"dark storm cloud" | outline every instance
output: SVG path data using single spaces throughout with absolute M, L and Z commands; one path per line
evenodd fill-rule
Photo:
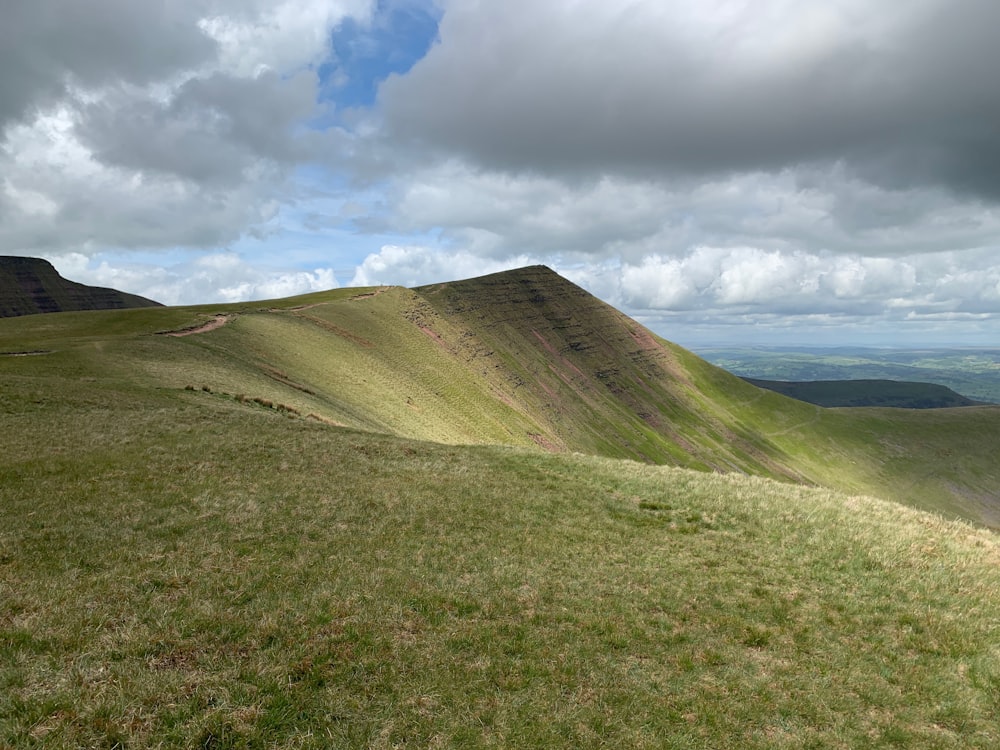
M 857 2 L 803 3 L 763 2 L 737 7 L 721 3 L 538 3 L 523 0 L 499 4 L 450 4 L 440 27 L 440 43 L 405 76 L 389 79 L 379 94 L 391 134 L 489 168 L 550 173 L 696 174 L 778 169 L 799 164 L 840 161 L 867 180 L 889 187 L 935 184 L 1000 198 L 1000 88 L 994 82 L 1000 59 L 994 31 L 1000 27 L 1000 5 L 993 0 L 877 4 Z
M 216 184 L 234 184 L 244 180 L 247 171 L 264 159 L 283 164 L 308 156 L 308 139 L 295 132 L 296 127 L 314 108 L 316 81 L 313 73 L 302 73 L 287 79 L 269 71 L 254 78 L 242 78 L 220 73 L 204 78 L 193 78 L 178 88 L 169 99 L 139 98 L 127 93 L 110 96 L 83 108 L 77 131 L 83 143 L 105 164 L 137 170 L 176 175 L 199 183 Z
M 99 2 L 82 2 L 78 0 L 5 0 L 0 11 L 0 130 L 9 123 L 30 117 L 36 108 L 43 107 L 59 98 L 72 86 L 93 86 L 116 82 L 144 84 L 177 70 L 195 67 L 216 55 L 216 43 L 192 22 L 192 5 L 169 2 L 136 2 L 132 0 L 103 0 Z

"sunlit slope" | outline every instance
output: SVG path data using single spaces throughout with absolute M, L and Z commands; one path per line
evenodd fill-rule
M 472 362 L 482 376 L 491 378 L 500 394 L 543 423 L 553 443 L 584 452 L 723 471 L 741 471 L 785 477 L 799 477 L 773 444 L 761 439 L 750 424 L 742 424 L 692 377 L 673 347 L 652 335 L 647 329 L 547 268 L 541 266 L 417 289 L 435 311 L 422 322 L 432 330 L 439 320 L 450 321 L 460 338 L 446 341 L 458 356 Z
M 49 384 L 58 394 L 60 378 L 122 379 L 137 387 L 193 390 L 204 399 L 235 399 L 285 408 L 289 412 L 348 427 L 446 443 L 488 443 L 531 445 L 538 430 L 533 421 L 491 394 L 487 385 L 455 361 L 453 355 L 406 318 L 420 299 L 406 288 L 347 290 L 265 303 L 162 309 L 116 317 L 104 315 L 52 315 L 42 323 L 18 327 L 0 324 L 1 370 Z M 226 323 L 212 330 L 191 333 L 200 324 L 222 317 Z
M 992 407 L 936 410 L 932 412 L 880 409 L 821 409 L 752 386 L 687 351 L 656 336 L 623 314 L 542 266 L 418 289 L 444 319 L 463 323 L 466 356 L 475 356 L 484 373 L 501 374 L 508 396 L 522 404 L 575 450 L 726 471 L 732 470 L 808 481 L 854 492 L 868 492 L 924 508 L 1000 526 L 1000 409 Z
M 750 385 L 689 352 L 674 347 L 691 376 L 700 386 L 701 392 L 779 451 L 780 455 L 812 482 L 846 491 L 868 493 L 924 509 L 1000 527 L 1000 407 L 990 406 L 927 410 L 880 408 L 827 408 L 806 404 Z
M 258 399 L 343 426 L 438 442 L 531 445 L 700 468 L 798 478 L 795 470 L 777 459 L 775 449 L 715 406 L 677 364 L 671 349 L 654 340 L 645 329 L 548 270 L 537 268 L 467 282 L 466 293 L 476 301 L 477 316 L 442 306 L 440 292 L 394 288 L 348 290 L 295 300 L 165 311 L 143 317 L 88 319 L 61 316 L 16 344 L 21 348 L 54 349 L 41 360 L 17 363 L 17 369 L 49 371 L 53 362 L 79 376 L 89 369 L 156 387 L 192 389 L 206 397 Z M 167 331 L 183 332 L 216 315 L 228 315 L 226 324 L 213 330 L 179 337 L 163 335 Z M 496 283 L 516 289 L 521 296 L 490 287 Z

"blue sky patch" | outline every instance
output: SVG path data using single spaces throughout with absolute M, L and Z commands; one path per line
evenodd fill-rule
M 318 72 L 322 83 L 322 100 L 334 103 L 338 109 L 368 107 L 374 103 L 379 84 L 392 74 L 404 73 L 425 55 L 437 36 L 440 12 L 431 5 L 410 0 L 381 0 L 378 4 L 371 25 L 364 25 L 349 17 L 331 33 L 332 61 L 321 66 Z

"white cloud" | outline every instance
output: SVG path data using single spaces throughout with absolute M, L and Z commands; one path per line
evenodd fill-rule
M 265 228 L 277 216 L 279 205 L 291 201 L 297 189 L 292 180 L 294 167 L 313 160 L 316 150 L 333 145 L 322 133 L 310 132 L 304 123 L 317 112 L 318 80 L 309 69 L 329 57 L 329 35 L 333 25 L 350 15 L 365 23 L 374 8 L 373 0 L 256 2 L 182 0 L 165 7 L 106 0 L 56 9 L 51 0 L 17 0 L 20 31 L 0 53 L 0 63 L 10 57 L 10 65 L 0 70 L 0 98 L 10 88 L 9 110 L 0 111 L 0 215 L 0 244 L 6 252 L 34 255 L 76 252 L 91 255 L 111 251 L 185 246 L 212 251 Z M 35 88 L 21 84 L 29 67 Z M 80 43 L 81 28 L 87 32 L 88 45 Z M 9 34 L 0 30 L 0 47 Z
M 172 303 L 292 294 L 337 284 L 335 274 L 353 284 L 424 284 L 542 261 L 635 315 L 692 325 L 706 318 L 779 328 L 792 320 L 824 328 L 848 320 L 920 321 L 946 313 L 987 326 L 1000 298 L 1000 162 L 996 128 L 1000 99 L 993 72 L 1000 61 L 993 34 L 1000 10 L 994 0 L 925 0 L 902 7 L 854 0 L 806 3 L 791 0 L 654 2 L 650 0 L 441 0 L 439 39 L 412 69 L 383 83 L 374 108 L 348 111 L 320 101 L 357 87 L 331 56 L 331 30 L 345 18 L 375 27 L 393 5 L 366 0 L 189 0 L 149 4 L 112 0 L 58 4 L 53 0 L 12 0 L 20 21 L 0 28 L 0 246 L 10 253 L 44 255 L 80 271 L 84 282 L 112 285 Z
M 266 71 L 289 72 L 320 63 L 328 56 L 329 31 L 342 18 L 351 17 L 364 21 L 370 20 L 374 4 L 373 0 L 287 0 L 269 6 L 261 3 L 230 3 L 221 14 L 203 17 L 197 21 L 198 28 L 219 44 L 219 69 L 241 77 L 255 77 Z
M 308 271 L 261 267 L 236 253 L 222 252 L 190 258 L 175 258 L 170 263 L 168 255 L 161 264 L 128 262 L 117 258 L 92 258 L 79 252 L 48 258 L 63 276 L 77 282 L 98 286 L 110 287 L 137 294 L 167 305 L 181 305 L 273 299 L 336 288 L 339 284 L 332 268 L 318 268 Z
M 672 2 L 581 0 L 496 0 L 475 3 L 449 2 L 440 27 L 440 42 L 406 75 L 389 79 L 379 93 L 391 133 L 440 158 L 455 155 L 481 168 L 561 175 L 640 174 L 653 177 L 668 172 L 705 176 L 750 171 L 774 171 L 803 164 L 828 165 L 840 159 L 880 186 L 933 185 L 1000 195 L 992 149 L 996 132 L 977 124 L 1000 111 L 1000 98 L 988 72 L 996 67 L 999 53 L 988 30 L 1000 23 L 1000 6 L 990 0 L 925 0 L 905 6 L 849 0 L 816 4 L 789 0 Z
M 915 319 L 945 310 L 987 314 L 1000 324 L 1000 310 L 996 305 L 1000 288 L 1000 264 L 995 260 L 974 273 L 964 267 L 977 261 L 964 252 L 889 258 L 770 251 L 749 247 L 721 248 L 700 247 L 681 258 L 645 257 L 641 262 L 622 264 L 619 301 L 639 315 L 661 310 L 676 315 L 709 313 L 718 318 L 739 321 L 743 315 L 782 315 L 791 320 L 820 314 L 852 319 L 870 315 L 894 319 Z
M 358 267 L 349 286 L 395 285 L 412 287 L 439 282 L 473 277 L 537 263 L 528 256 L 520 256 L 503 261 L 488 260 L 468 251 L 443 251 L 433 247 L 386 245 L 377 253 L 369 254 Z

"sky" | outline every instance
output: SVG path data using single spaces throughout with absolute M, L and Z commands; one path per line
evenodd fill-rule
M 391 284 L 414 286 L 543 263 L 671 340 L 691 348 L 720 345 L 999 346 L 1000 327 L 1000 44 L 1000 4 L 993 0 L 421 0 L 5 0 L 0 11 L 0 254 L 46 257 L 67 279 L 129 291 L 172 305 L 274 298 L 337 287 Z

